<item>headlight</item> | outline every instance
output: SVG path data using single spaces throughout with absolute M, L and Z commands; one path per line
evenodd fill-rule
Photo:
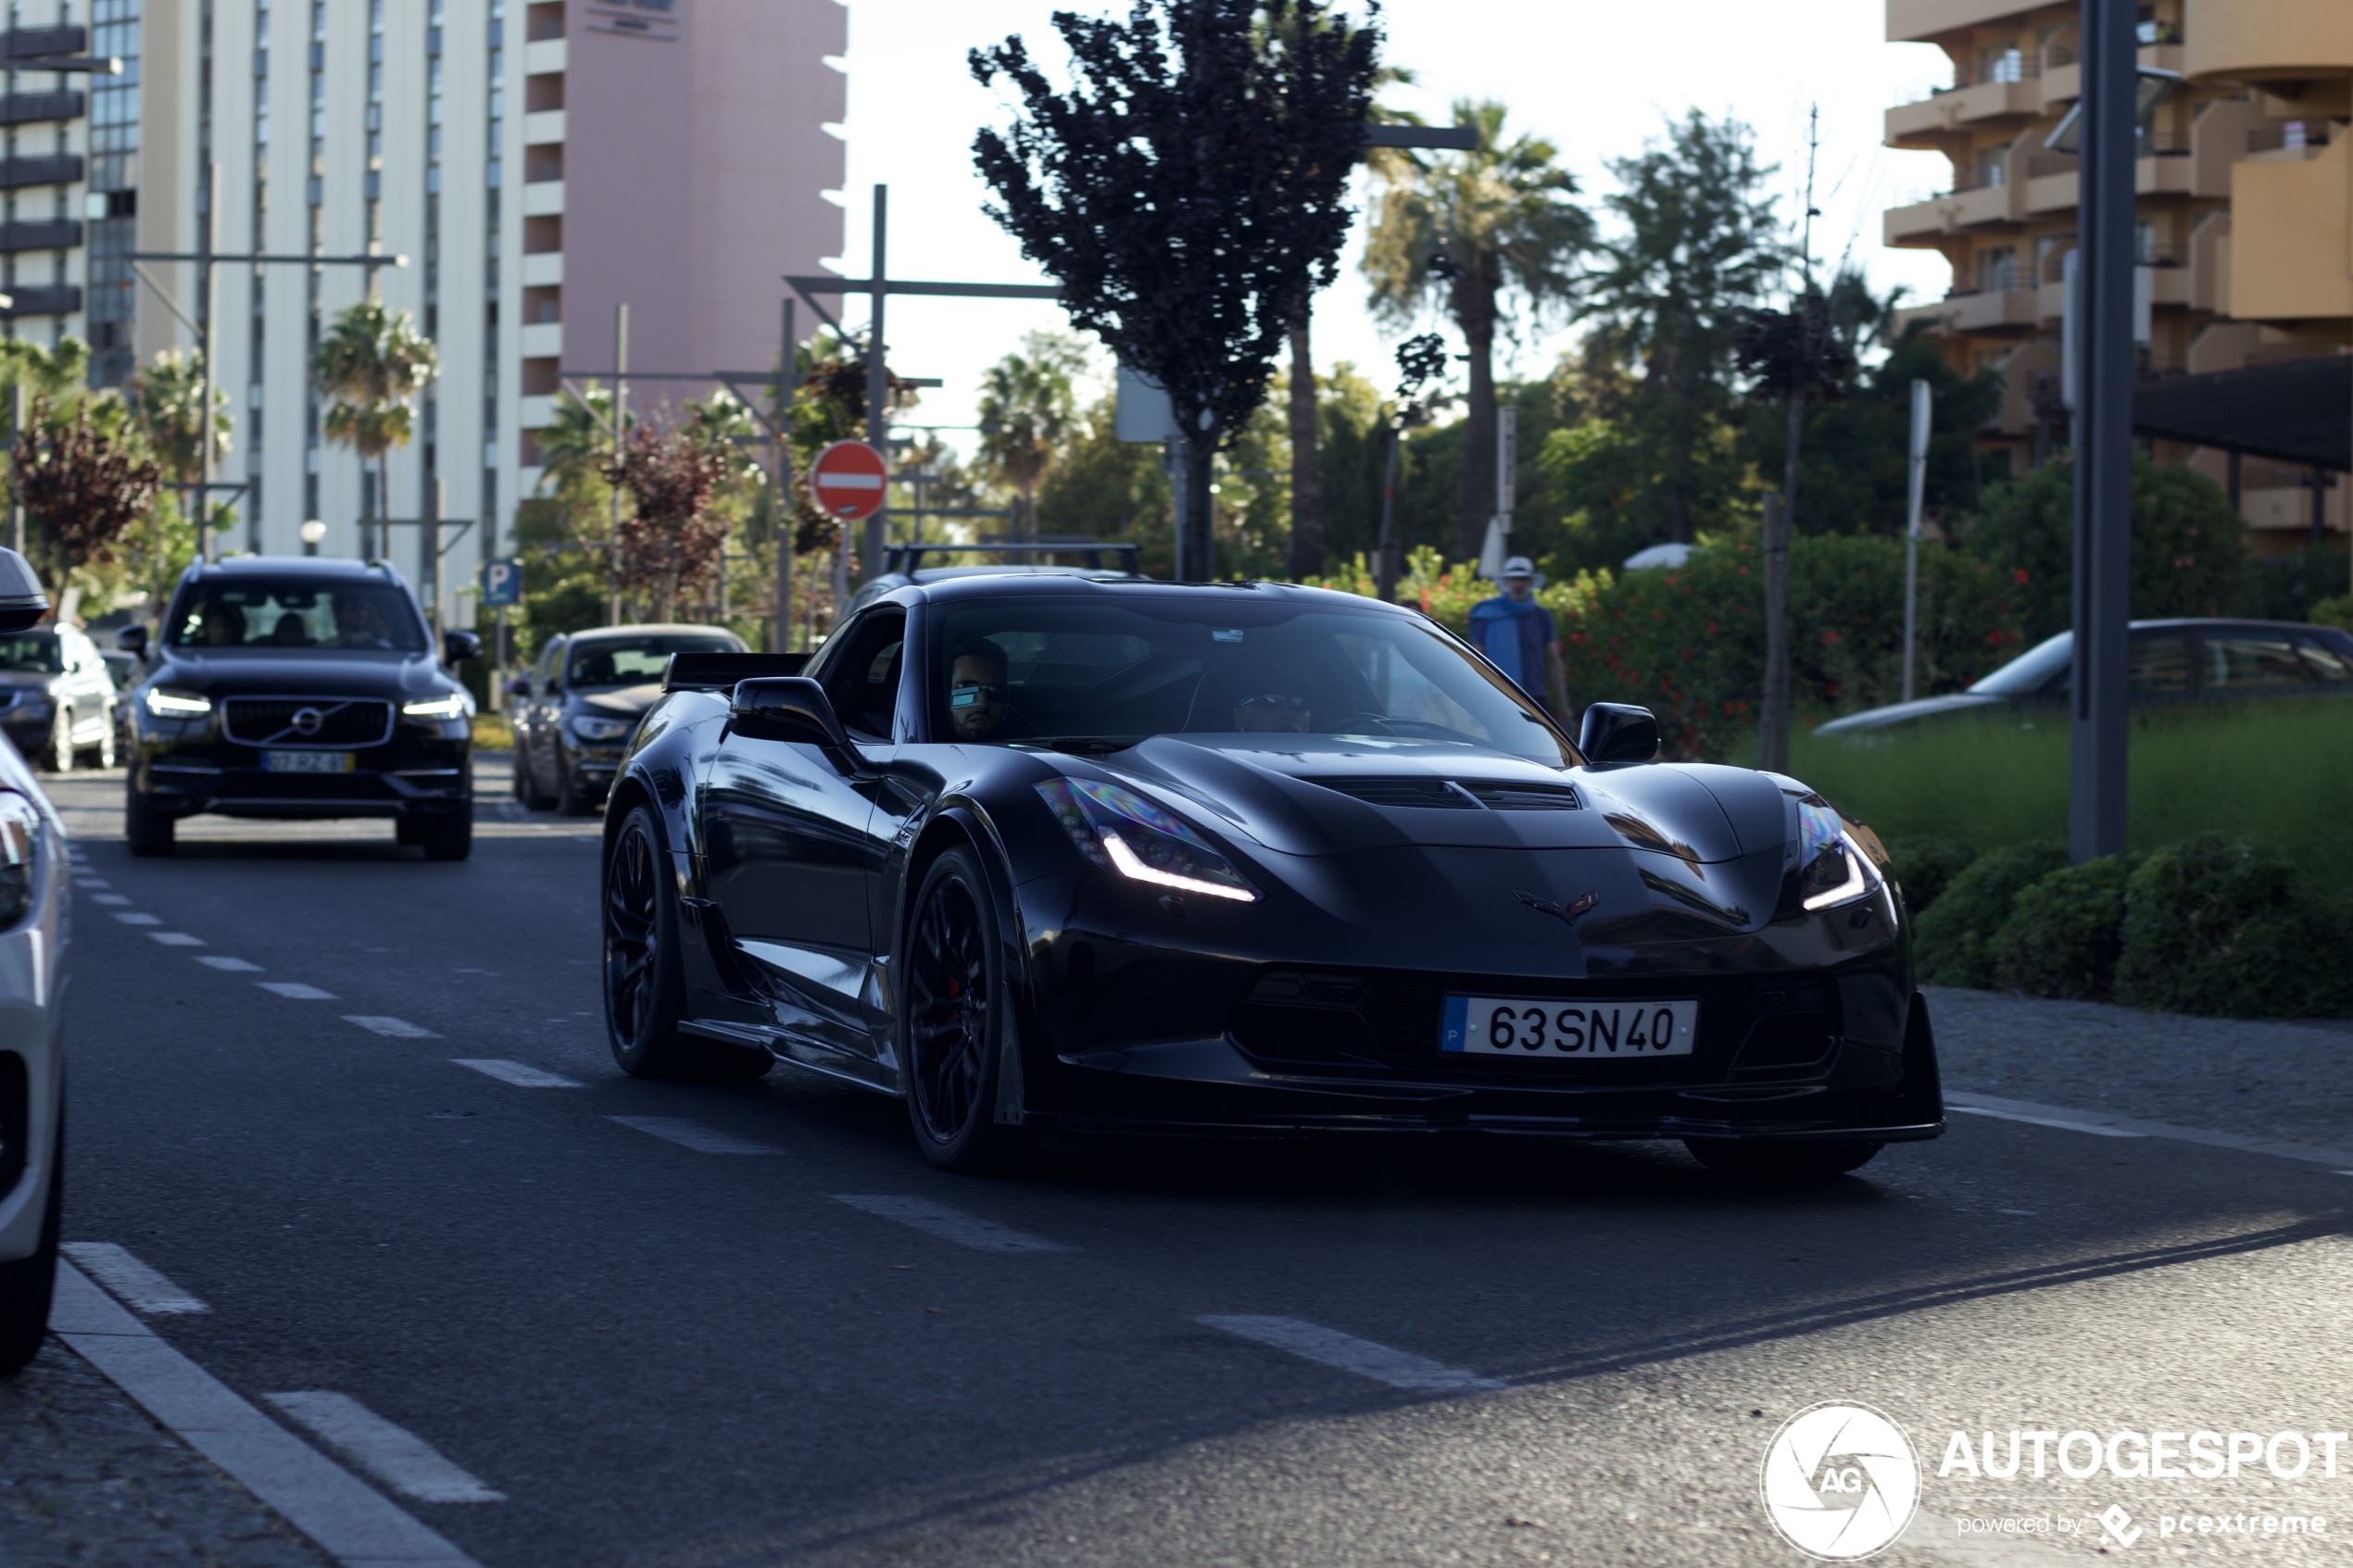
M 1134 793 L 1115 785 L 1079 779 L 1057 779 L 1036 786 L 1080 852 L 1095 864 L 1128 878 L 1189 893 L 1243 902 L 1256 901 L 1259 896 L 1234 866 L 1186 822 Z
M 33 898 L 42 822 L 37 810 L 22 795 L 0 792 L 0 927 L 12 927 L 26 915 Z
M 636 721 L 575 716 L 566 721 L 573 736 L 580 741 L 592 743 L 610 742 L 623 739 L 635 728 Z
M 469 703 L 463 692 L 452 692 L 440 696 L 404 703 L 401 711 L 404 717 L 433 721 L 447 720 L 464 717 Z
M 157 687 L 149 687 L 144 700 L 149 712 L 159 717 L 180 719 L 208 716 L 212 710 L 211 699 L 199 694 L 175 692 Z
M 1810 912 L 1830 909 L 1866 897 L 1877 884 L 1867 857 L 1854 842 L 1834 809 L 1801 801 L 1798 806 L 1800 823 L 1799 886 L 1803 908 Z

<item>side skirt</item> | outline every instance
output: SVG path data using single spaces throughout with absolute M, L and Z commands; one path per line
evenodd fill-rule
M 688 1020 L 678 1025 L 682 1032 L 731 1044 L 754 1046 L 768 1050 L 778 1061 L 897 1098 L 904 1093 L 878 1063 L 807 1042 L 782 1030 L 763 1025 L 718 1021 Z

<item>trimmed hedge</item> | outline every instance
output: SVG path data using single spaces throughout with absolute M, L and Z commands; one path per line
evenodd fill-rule
M 1995 981 L 1992 940 L 2009 918 L 2017 895 L 2069 863 L 2066 845 L 2048 839 L 2009 847 L 1982 855 L 1960 872 L 1916 924 L 1916 960 L 1920 979 L 1925 983 L 1988 989 Z
M 2275 850 L 2253 839 L 2207 834 L 2155 851 L 2131 877 L 2122 924 L 2116 999 L 2149 1010 L 2236 1017 L 2334 1017 L 2353 1010 L 2353 981 L 2346 957 L 2353 934 L 2343 913 L 2319 905 L 2299 886 L 2296 868 Z
M 1915 918 L 1926 912 L 1953 883 L 1978 857 L 1977 847 L 1964 840 L 1883 838 L 1890 858 L 1892 873 L 1903 893 L 1907 909 Z
M 2137 860 L 2116 855 L 2052 872 L 2016 895 L 2007 918 L 1989 943 L 1995 985 L 2040 997 L 2106 1001 L 2114 994 L 2126 909 L 2127 884 Z

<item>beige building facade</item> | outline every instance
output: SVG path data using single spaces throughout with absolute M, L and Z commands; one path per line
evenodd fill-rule
M 2157 0 L 2140 6 L 2140 63 L 2184 78 L 2159 104 L 2136 152 L 2136 245 L 2146 324 L 2141 372 L 2152 378 L 2245 370 L 2287 359 L 2347 354 L 2353 335 L 2353 5 L 2345 0 Z M 1950 172 L 1938 194 L 1884 213 L 1886 244 L 1941 252 L 1953 269 L 1948 296 L 1904 313 L 1930 323 L 1957 370 L 1999 370 L 2006 391 L 2000 412 L 1982 434 L 1989 458 L 2021 471 L 2066 439 L 2058 395 L 2065 257 L 2076 244 L 2077 159 L 2044 144 L 2081 93 L 2079 6 L 2070 3 L 2021 6 L 2013 0 L 1888 0 L 1888 38 L 1939 45 L 1952 65 L 1951 84 L 1886 113 L 1888 145 L 1944 155 Z M 2348 524 L 2345 476 L 2159 441 L 2157 456 L 2198 467 L 2236 494 L 2259 554 L 2282 555 L 2310 539 L 2317 502 L 2323 534 L 2341 543 Z

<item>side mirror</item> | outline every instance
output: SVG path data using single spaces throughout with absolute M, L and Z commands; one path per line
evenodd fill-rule
M 1590 764 L 1597 765 L 1649 762 L 1655 759 L 1661 748 L 1661 734 L 1655 716 L 1646 709 L 1629 705 L 1596 703 L 1586 708 L 1580 723 L 1579 748 Z
M 818 743 L 835 757 L 837 766 L 855 758 L 846 731 L 819 682 L 806 677 L 762 677 L 741 681 L 732 689 L 731 720 L 746 729 L 785 734 Z
M 30 562 L 19 552 L 0 546 L 0 633 L 13 633 L 28 629 L 48 615 L 50 604 Z
M 477 634 L 469 630 L 446 630 L 442 634 L 445 663 L 452 665 L 481 657 L 482 642 Z
M 144 661 L 148 649 L 148 630 L 143 625 L 128 625 L 119 630 L 116 638 L 119 648 Z

